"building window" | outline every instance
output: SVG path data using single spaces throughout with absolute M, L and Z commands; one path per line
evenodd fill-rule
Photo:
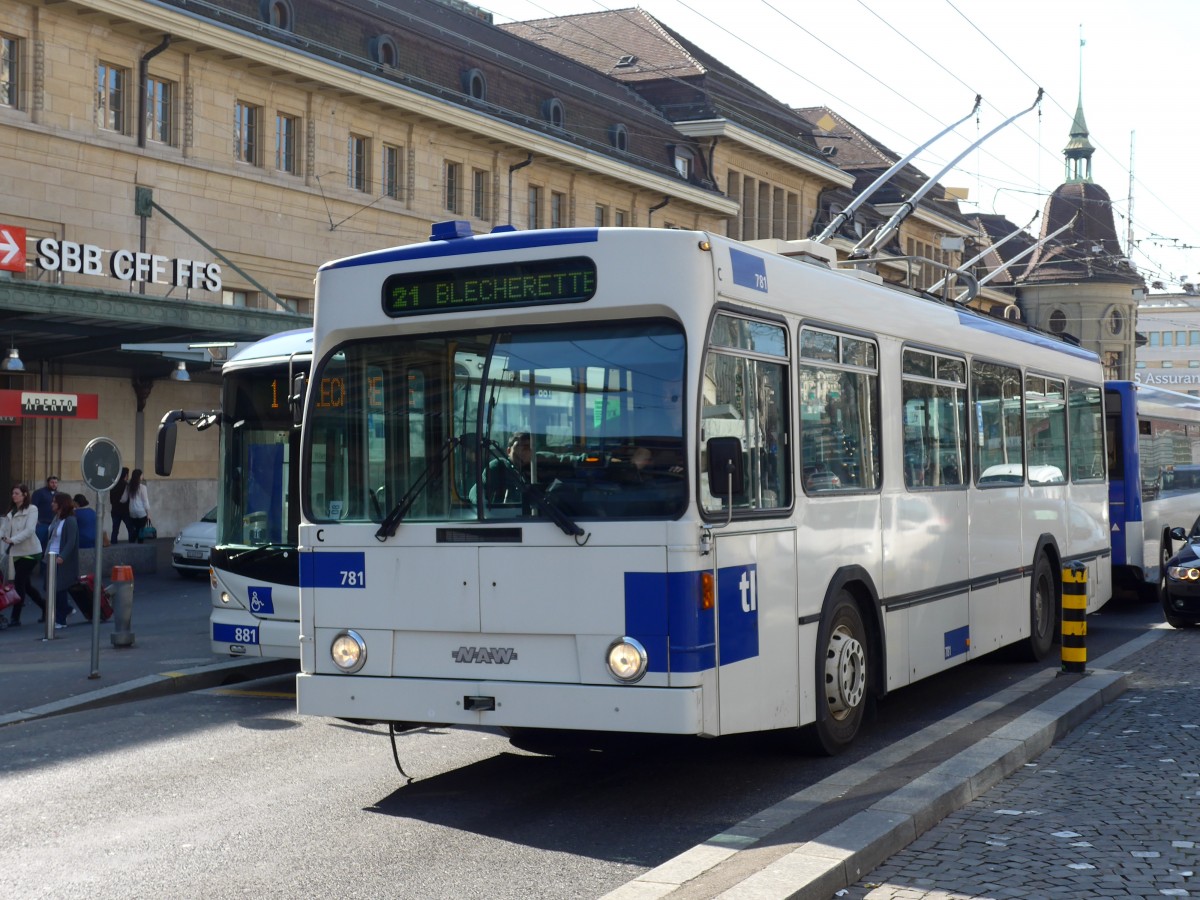
M 489 172 L 475 168 L 473 172 L 473 184 L 472 199 L 473 203 L 472 212 L 475 218 L 485 220 L 490 218 Z
M 626 224 L 626 219 L 627 215 L 626 211 L 618 209 L 614 214 L 614 221 L 613 223 L 615 227 L 624 227 Z
M 674 152 L 674 165 L 680 176 L 686 180 L 691 178 L 693 171 L 694 162 L 692 154 L 689 150 L 681 148 L 676 148 Z
M 248 304 L 248 299 L 249 295 L 247 291 L 225 289 L 222 292 L 222 304 L 227 306 L 240 307 L 245 308 Z
M 384 144 L 382 155 L 382 183 L 383 193 L 387 196 L 397 200 L 402 199 L 403 194 L 402 187 L 402 148 L 394 145 Z
M 542 197 L 542 188 L 538 186 L 529 186 L 528 191 L 528 216 L 527 227 L 530 229 L 536 229 L 542 227 L 541 213 Z
M 1182 347 L 1187 345 L 1187 333 L 1184 331 L 1176 331 L 1175 336 L 1176 346 Z
M 565 127 L 565 108 L 562 103 L 558 98 L 550 98 L 543 103 L 542 111 L 543 117 L 553 127 L 561 129 Z
M 299 118 L 282 113 L 277 113 L 276 120 L 275 164 L 277 170 L 291 174 L 297 174 L 299 170 L 297 152 L 297 146 L 299 131 Z
M 20 95 L 19 91 L 20 55 L 21 44 L 18 39 L 7 35 L 0 35 L 0 106 L 19 108 Z
M 595 209 L 595 223 L 596 227 L 606 227 L 609 223 L 609 208 L 604 205 L 597 205 Z
M 128 73 L 126 69 L 102 62 L 97 66 L 97 85 L 96 124 L 100 128 L 124 134 L 126 130 L 126 118 Z
M 1161 364 L 1161 368 L 1167 369 L 1168 368 L 1173 368 L 1173 361 L 1169 360 L 1164 360 Z
M 462 85 L 464 93 L 473 99 L 481 101 L 486 100 L 487 86 L 485 76 L 479 68 L 473 68 L 462 72 Z
M 369 186 L 368 171 L 368 165 L 369 139 L 363 136 L 351 134 L 348 139 L 348 156 L 347 160 L 348 186 L 355 190 L 362 191 L 367 191 Z
M 1162 347 L 1170 347 L 1174 346 L 1174 333 L 1170 331 L 1162 332 Z
M 234 140 L 234 150 L 235 160 L 259 166 L 259 153 L 261 108 L 239 100 L 235 107 Z
M 461 198 L 462 164 L 446 161 L 444 169 L 444 183 L 445 187 L 444 204 L 446 210 L 455 213 L 461 213 Z
M 291 5 L 287 0 L 265 0 L 262 5 L 262 11 L 263 19 L 272 27 L 287 31 L 293 30 L 294 17 Z
M 564 217 L 566 202 L 566 198 L 564 194 L 557 192 L 552 192 L 550 206 L 550 228 L 560 228 L 564 226 Z
M 369 43 L 369 54 L 374 61 L 386 67 L 393 68 L 397 67 L 398 61 L 398 51 L 395 41 L 389 35 L 381 34 L 372 39 Z
M 1065 332 L 1067 325 L 1066 317 L 1064 312 L 1060 310 L 1054 310 L 1049 317 L 1049 327 L 1051 332 L 1057 334 L 1061 334 Z
M 1148 334 L 1149 344 L 1150 347 L 1157 347 L 1161 345 L 1161 334 L 1158 332 L 1151 332 Z
M 146 135 L 148 139 L 173 146 L 174 118 L 173 114 L 174 92 L 174 84 L 148 76 L 146 84 Z
M 619 151 L 624 152 L 628 150 L 628 130 L 625 125 L 618 123 L 611 126 L 609 133 L 610 144 Z

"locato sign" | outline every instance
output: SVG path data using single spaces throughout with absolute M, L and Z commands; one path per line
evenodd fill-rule
M 37 265 L 47 271 L 111 277 L 130 283 L 165 283 L 175 287 L 213 292 L 222 291 L 221 267 L 214 263 L 184 259 L 178 259 L 125 249 L 106 251 L 99 246 L 49 238 L 37 241 Z

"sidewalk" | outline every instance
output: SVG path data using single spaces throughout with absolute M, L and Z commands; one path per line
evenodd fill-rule
M 98 678 L 92 678 L 93 626 L 76 611 L 68 619 L 68 629 L 57 632 L 53 641 L 45 641 L 45 624 L 37 624 L 39 610 L 30 603 L 23 609 L 21 626 L 0 631 L 0 726 L 75 710 L 175 692 L 193 690 L 297 669 L 295 661 L 222 658 L 211 653 L 209 631 L 210 593 L 207 579 L 182 579 L 170 565 L 171 540 L 163 539 L 158 542 L 157 573 L 134 573 L 132 632 L 135 637 L 133 647 L 113 647 L 110 637 L 116 628 L 114 620 L 100 625 Z M 104 583 L 109 584 L 110 567 L 104 562 Z

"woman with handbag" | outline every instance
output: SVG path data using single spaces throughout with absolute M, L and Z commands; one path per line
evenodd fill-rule
M 47 574 L 47 590 L 50 569 L 55 566 L 55 630 L 65 629 L 71 604 L 70 589 L 79 579 L 79 554 L 78 527 L 74 514 L 74 503 L 70 495 L 59 491 L 53 497 L 52 508 L 55 518 L 50 523 L 44 560 Z
M 125 493 L 125 497 L 128 504 L 128 524 L 131 534 L 130 539 L 139 543 L 143 543 L 143 529 L 148 523 L 150 516 L 147 488 L 142 479 L 143 470 L 139 469 L 133 469 Z
M 19 483 L 12 488 L 12 508 L 0 523 L 0 541 L 6 553 L 5 570 L 5 580 L 11 580 L 22 601 L 11 608 L 10 626 L 19 626 L 24 600 L 29 599 L 44 610 L 44 601 L 40 593 L 32 583 L 32 576 L 41 555 L 42 548 L 36 533 L 38 514 L 31 502 L 31 491 L 25 483 Z M 7 571 L 11 566 L 11 579 Z

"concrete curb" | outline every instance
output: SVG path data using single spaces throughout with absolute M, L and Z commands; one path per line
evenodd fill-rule
M 18 724 L 48 717 L 132 701 L 203 689 L 296 671 L 299 661 L 284 659 L 233 659 L 213 664 L 179 671 L 171 671 L 145 676 L 27 709 L 0 715 L 0 727 Z

